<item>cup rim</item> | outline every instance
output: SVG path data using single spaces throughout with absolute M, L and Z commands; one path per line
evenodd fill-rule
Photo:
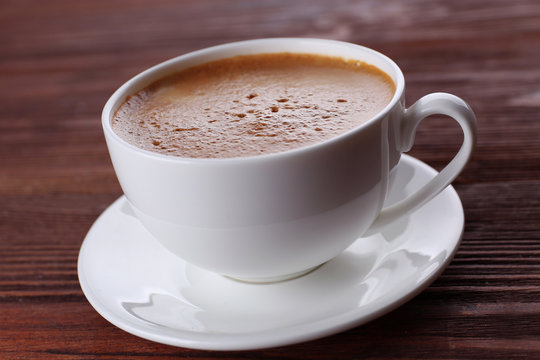
M 373 49 L 360 45 L 342 41 L 325 39 L 285 37 L 286 38 L 264 38 L 232 42 L 205 48 L 184 54 L 159 63 L 137 74 L 121 85 L 110 97 L 103 108 L 101 116 L 103 130 L 107 138 L 112 140 L 119 144 L 127 150 L 136 152 L 140 155 L 156 159 L 178 163 L 217 164 L 242 163 L 272 161 L 310 152 L 336 143 L 351 136 L 376 122 L 390 112 L 400 100 L 404 91 L 405 83 L 403 73 L 397 64 L 387 56 Z M 179 63 L 187 61 L 231 48 L 241 49 L 257 44 L 279 44 L 285 42 L 291 43 L 298 42 L 322 43 L 341 46 L 363 51 L 381 60 L 391 67 L 394 74 L 388 74 L 388 71 L 380 70 L 391 76 L 395 84 L 395 91 L 393 97 L 383 109 L 369 120 L 343 133 L 320 142 L 280 152 L 249 156 L 226 158 L 195 158 L 164 154 L 143 149 L 131 144 L 120 137 L 112 128 L 112 112 L 117 110 L 125 100 L 129 96 L 149 85 L 158 79 L 173 73 L 173 70 L 167 73 L 167 69 L 172 68 Z M 133 91 L 128 91 L 134 86 L 140 83 L 146 84 Z M 157 73 L 165 72 L 152 81 L 147 80 Z M 220 59 L 235 56 L 235 54 L 218 58 Z M 318 53 L 316 52 L 301 52 L 296 53 Z M 258 53 L 273 53 L 271 51 Z M 276 53 L 285 51 L 276 50 Z M 182 69 L 174 69 L 179 72 Z M 200 64 L 205 62 L 195 62 Z

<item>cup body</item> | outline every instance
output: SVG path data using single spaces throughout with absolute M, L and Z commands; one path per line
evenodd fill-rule
M 404 77 L 395 63 L 383 55 L 361 46 L 331 40 L 286 38 L 253 40 L 223 45 L 187 54 L 153 67 L 130 80 L 114 93 L 103 110 L 102 123 L 109 152 L 120 184 L 138 219 L 166 248 L 190 263 L 231 277 L 253 281 L 279 279 L 314 268 L 339 254 L 367 230 L 382 208 L 392 171 L 401 156 L 396 142 L 404 109 Z M 218 59 L 241 55 L 279 52 L 314 53 L 360 60 L 378 67 L 392 78 L 396 86 L 394 97 L 380 113 L 369 121 L 346 133 L 318 144 L 285 152 L 244 158 L 218 159 L 194 159 L 163 155 L 143 150 L 125 142 L 111 128 L 112 116 L 125 99 L 157 80 L 191 66 Z

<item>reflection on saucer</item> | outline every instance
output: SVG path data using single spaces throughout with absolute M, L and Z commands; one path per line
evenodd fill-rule
M 315 321 L 323 315 L 329 317 L 339 315 L 346 309 L 352 311 L 362 305 L 377 301 L 387 293 L 387 287 L 397 288 L 406 283 L 410 274 L 417 274 L 436 270 L 446 255 L 445 250 L 433 259 L 418 253 L 412 253 L 402 249 L 388 254 L 377 260 L 377 252 L 372 252 L 367 255 L 348 251 L 325 264 L 313 273 L 295 280 L 271 284 L 244 284 L 188 265 L 187 278 L 191 280 L 183 286 L 180 292 L 181 296 L 174 296 L 164 293 L 151 293 L 145 302 L 122 302 L 124 309 L 135 317 L 151 324 L 178 330 L 219 333 L 246 333 L 270 331 L 279 327 L 293 326 L 300 321 L 304 322 Z M 303 309 L 294 317 L 289 316 L 291 309 Z

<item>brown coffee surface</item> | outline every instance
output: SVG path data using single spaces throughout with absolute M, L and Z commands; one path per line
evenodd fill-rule
M 190 68 L 156 82 L 129 98 L 117 111 L 112 122 L 113 130 L 127 142 L 143 149 L 170 155 L 193 158 L 222 158 L 243 157 L 280 152 L 321 142 L 350 130 L 369 120 L 386 106 L 394 94 L 395 86 L 390 77 L 379 69 L 358 61 L 347 61 L 340 58 L 309 54 L 278 53 L 241 56 L 216 61 Z

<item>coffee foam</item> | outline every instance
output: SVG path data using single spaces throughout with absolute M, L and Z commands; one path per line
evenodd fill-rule
M 378 69 L 365 63 L 320 55 L 280 53 L 239 56 L 200 65 L 162 79 L 127 99 L 115 114 L 112 123 L 114 131 L 127 142 L 143 149 L 175 156 L 195 158 L 222 158 L 241 157 L 280 152 L 321 142 L 353 129 L 373 117 L 389 103 L 396 88 L 389 76 Z

